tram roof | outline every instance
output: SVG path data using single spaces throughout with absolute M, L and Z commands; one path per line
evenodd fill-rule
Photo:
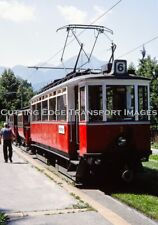
M 43 88 L 42 88 L 40 92 L 31 99 L 33 99 L 42 94 L 45 94 L 52 89 L 59 87 L 67 86 L 73 84 L 87 80 L 124 80 L 139 80 L 150 81 L 150 79 L 148 78 L 143 77 L 131 74 L 118 75 L 110 74 L 104 73 L 106 74 L 93 72 L 87 71 L 89 72 L 78 72 L 69 74 L 66 76 L 64 78 L 55 80 L 51 83 L 47 85 Z
M 137 76 L 138 75 L 128 74 L 128 73 L 124 75 L 107 74 L 92 72 L 84 71 L 86 72 L 81 72 L 71 73 L 60 79 L 57 79 L 45 86 L 41 89 L 39 93 L 41 93 L 51 88 L 59 85 L 66 82 L 66 81 L 70 81 L 68 82 L 70 83 L 76 80 L 77 79 L 74 78 L 78 78 L 77 80 L 90 79 L 116 79 L 114 80 L 121 79 L 125 79 L 142 80 L 146 80 L 150 81 L 150 79 L 145 77 Z

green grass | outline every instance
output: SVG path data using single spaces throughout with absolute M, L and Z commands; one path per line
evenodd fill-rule
M 151 155 L 149 159 L 152 160 L 157 160 L 158 162 L 158 155 Z
M 149 162 L 144 162 L 143 164 L 144 168 L 144 172 L 139 174 L 135 179 L 133 183 L 129 185 L 125 185 L 118 190 L 113 192 L 111 195 L 116 198 L 120 200 L 130 206 L 142 212 L 148 216 L 158 221 L 158 156 L 153 154 L 150 158 Z
M 158 143 L 154 143 L 150 146 L 153 148 L 158 149 Z
M 143 163 L 144 167 L 151 169 L 158 170 L 158 155 L 151 155 L 148 162 L 145 162 Z
M 4 121 L 0 121 L 0 130 L 3 126 L 4 124 Z
M 4 213 L 0 212 L 0 225 L 6 225 L 7 219 L 7 215 L 6 217 Z
M 148 216 L 154 219 L 158 220 L 158 197 L 146 194 L 127 194 L 117 193 L 119 194 L 114 194 L 113 197 L 115 197 L 124 202 L 128 205 L 131 206 L 147 215 Z

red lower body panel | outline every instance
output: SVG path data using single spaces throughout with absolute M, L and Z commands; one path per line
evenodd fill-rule
M 80 144 L 80 154 L 81 156 L 87 153 L 103 153 L 112 150 L 112 149 L 116 144 L 117 138 L 120 136 L 125 136 L 128 142 L 130 147 L 140 152 L 143 151 L 150 150 L 150 128 L 149 124 L 120 124 L 116 125 L 110 124 L 112 125 L 102 124 L 93 124 L 85 125 L 87 124 L 83 124 L 79 126 Z
M 32 142 L 34 142 L 48 146 L 54 148 L 63 152 L 67 154 L 71 154 L 72 151 L 74 151 L 74 149 L 72 149 L 73 145 L 71 141 L 70 143 L 69 125 L 65 123 L 64 124 L 60 123 L 32 123 L 31 126 L 31 138 Z

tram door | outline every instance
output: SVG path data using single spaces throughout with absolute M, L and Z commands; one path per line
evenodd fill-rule
M 79 149 L 79 112 L 78 114 L 79 110 L 79 101 L 78 90 L 78 86 L 75 86 L 75 147 L 77 152 Z

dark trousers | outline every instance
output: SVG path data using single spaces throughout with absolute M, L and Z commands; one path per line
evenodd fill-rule
M 3 143 L 3 147 L 4 159 L 7 163 L 8 159 L 8 150 L 9 152 L 9 159 L 12 160 L 12 153 L 13 155 L 12 150 L 12 141 L 10 140 L 4 140 Z

